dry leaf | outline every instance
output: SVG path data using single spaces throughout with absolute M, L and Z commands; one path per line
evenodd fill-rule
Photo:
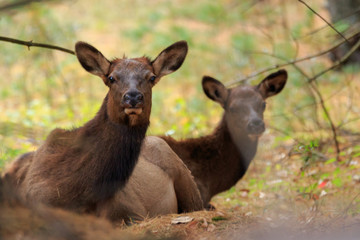
M 216 228 L 214 224 L 209 224 L 208 228 L 207 229 L 208 232 L 213 232 Z
M 185 216 L 182 216 L 172 219 L 171 224 L 175 225 L 176 224 L 183 224 L 191 222 L 194 218 L 193 217 Z
M 203 220 L 203 225 L 202 223 L 201 227 L 206 228 L 208 227 L 208 223 L 206 219 L 204 217 Z

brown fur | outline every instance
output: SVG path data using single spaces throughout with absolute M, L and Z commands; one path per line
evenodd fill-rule
M 38 204 L 33 205 L 21 200 L 13 187 L 13 183 L 8 183 L 6 180 L 0 179 L 0 239 L 15 240 L 27 240 L 31 239 L 42 240 L 71 240 L 75 239 L 80 240 L 85 239 L 89 240 L 108 239 L 153 239 L 147 236 L 143 237 L 136 237 L 125 232 L 119 228 L 114 228 L 112 224 L 108 221 L 84 214 L 81 215 L 61 209 L 54 208 Z
M 151 136 L 146 138 L 143 144 L 139 159 L 132 174 L 124 188 L 120 189 L 113 197 L 105 201 L 100 202 L 97 206 L 96 213 L 99 216 L 104 217 L 114 222 L 120 222 L 123 220 L 129 222 L 133 220 L 137 221 L 142 220 L 147 217 L 153 217 L 161 215 L 195 211 L 203 209 L 203 205 L 199 190 L 190 171 L 163 139 Z M 26 172 L 32 159 L 33 152 L 16 160 L 7 171 L 7 179 L 20 184 L 23 178 L 22 173 Z
M 127 222 L 134 220 L 138 221 L 148 217 L 154 217 L 160 215 L 194 211 L 203 209 L 203 203 L 198 189 L 191 173 L 185 165 L 166 143 L 165 141 L 157 137 L 146 137 L 139 160 L 129 181 L 124 188 L 117 192 L 113 198 L 100 205 L 98 209 L 98 214 L 104 216 L 112 221 L 124 220 Z
M 177 70 L 181 65 L 187 53 L 187 43 L 182 41 L 174 44 L 161 52 L 157 58 L 151 62 L 145 58 L 108 60 L 96 49 L 90 45 L 80 42 L 76 44 L 76 54 L 81 64 L 87 71 L 100 77 L 109 88 L 109 90 L 97 115 L 82 127 L 71 130 L 56 129 L 52 131 L 42 146 L 36 151 L 18 159 L 5 172 L 4 176 L 18 188 L 25 199 L 29 201 L 46 203 L 51 205 L 83 212 L 95 210 L 97 204 L 113 197 L 116 192 L 124 186 L 131 174 L 137 161 L 148 124 L 151 110 L 151 89 L 159 81 L 160 77 Z M 137 109 L 137 114 L 125 113 L 126 109 Z
M 212 134 L 200 138 L 178 141 L 170 137 L 162 137 L 184 162 L 190 170 L 195 179 L 203 200 L 204 207 L 209 207 L 209 201 L 215 195 L 232 187 L 245 173 L 257 150 L 258 138 L 265 130 L 263 120 L 263 112 L 265 109 L 265 99 L 278 93 L 282 90 L 285 85 L 287 78 L 287 74 L 285 70 L 281 70 L 276 73 L 270 75 L 266 78 L 257 86 L 240 86 L 230 89 L 226 89 L 224 85 L 215 79 L 208 77 L 203 77 L 203 87 L 206 95 L 211 99 L 217 102 L 223 107 L 225 111 L 221 121 Z

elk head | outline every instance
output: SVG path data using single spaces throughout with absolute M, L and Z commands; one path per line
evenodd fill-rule
M 233 138 L 237 142 L 242 140 L 247 137 L 252 141 L 256 141 L 262 134 L 265 130 L 265 125 L 262 117 L 266 107 L 266 99 L 279 93 L 285 86 L 287 79 L 287 72 L 284 70 L 279 70 L 278 72 L 271 74 L 265 78 L 262 82 L 255 86 L 239 86 L 229 89 L 226 88 L 222 83 L 215 79 L 204 75 L 202 82 L 204 93 L 211 99 L 219 103 L 225 109 L 225 115 L 224 115 L 227 127 Z
M 145 124 L 149 122 L 151 109 L 152 87 L 159 81 L 161 77 L 176 71 L 182 64 L 186 56 L 188 48 L 186 41 L 180 41 L 173 44 L 164 50 L 152 61 L 148 57 L 132 58 L 118 58 L 111 61 L 104 57 L 102 53 L 92 46 L 84 42 L 80 42 L 76 43 L 75 50 L 78 60 L 85 70 L 100 77 L 109 89 L 107 96 L 107 115 L 112 122 L 126 124 L 133 126 L 140 124 Z

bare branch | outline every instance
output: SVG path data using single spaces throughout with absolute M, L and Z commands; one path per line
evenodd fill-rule
M 345 55 L 333 65 L 330 67 L 317 74 L 308 80 L 311 81 L 309 82 L 313 81 L 322 75 L 336 68 L 345 62 L 360 46 L 360 39 L 356 44 L 352 46 L 352 48 L 348 51 L 346 55 Z
M 319 14 L 314 10 L 307 4 L 304 1 L 300 0 L 298 1 L 302 3 L 315 14 L 319 17 L 327 24 L 337 33 L 347 42 L 349 43 L 349 42 L 344 35 L 339 32 L 335 27 Z
M 10 10 L 16 8 L 25 6 L 34 2 L 38 2 L 49 1 L 47 0 L 21 0 L 19 1 L 14 2 L 6 4 L 5 4 L 2 6 L 0 6 L 0 11 L 5 11 Z
M 292 65 L 296 63 L 308 60 L 319 57 L 328 53 L 332 51 L 347 41 L 344 40 L 330 48 L 324 51 L 316 53 L 316 54 L 297 59 L 281 64 L 277 64 L 271 67 L 269 67 L 253 73 L 249 75 L 244 78 L 230 82 L 227 83 L 227 86 L 231 86 L 250 79 L 260 75 L 267 72 L 271 71 L 275 69 L 280 68 L 287 66 Z M 253 54 L 266 54 L 268 53 L 262 52 L 248 52 L 246 53 Z M 360 32 L 357 32 L 348 38 L 349 40 L 357 36 Z M 340 64 L 347 59 L 349 57 L 348 55 L 344 61 L 340 60 L 338 61 L 342 61 Z M 350 52 L 353 53 L 356 49 L 353 51 Z M 345 57 L 346 56 L 342 57 L 345 58 Z
M 307 80 L 307 81 L 316 94 L 320 101 L 320 104 L 325 115 L 329 123 L 332 130 L 334 143 L 335 145 L 337 155 L 337 159 L 339 162 L 340 150 L 340 146 L 337 137 L 337 133 L 335 125 L 326 107 L 324 99 L 321 93 L 315 84 L 312 82 L 316 80 L 316 78 L 312 79 L 299 67 L 295 64 L 293 65 Z
M 342 21 L 359 13 L 360 13 L 360 7 L 358 8 L 351 13 L 343 17 L 336 20 L 337 21 L 332 23 L 335 25 Z M 327 28 L 328 26 L 329 25 L 325 25 L 321 27 L 319 27 L 319 28 L 312 31 L 304 35 L 299 37 L 298 39 L 301 39 L 315 34 Z
M 53 45 L 40 43 L 36 43 L 31 40 L 32 41 L 24 41 L 16 39 L 0 36 L 0 41 L 3 41 L 27 46 L 30 51 L 30 47 L 37 47 L 51 49 L 65 52 L 70 54 L 75 55 L 75 52 L 72 50 L 68 49 Z
M 340 146 L 337 137 L 337 131 L 334 123 L 326 107 L 324 98 L 318 88 L 314 83 L 318 77 L 314 78 L 310 78 L 295 62 L 291 65 L 307 79 L 307 82 L 310 87 L 315 93 L 320 102 L 320 105 L 324 113 L 324 114 L 328 121 L 330 125 L 333 134 L 333 138 L 336 150 L 337 155 L 337 159 L 339 162 L 340 150 Z M 275 57 L 282 60 L 286 60 L 285 58 L 274 55 L 270 56 Z M 350 55 L 352 54 L 348 54 L 346 55 Z

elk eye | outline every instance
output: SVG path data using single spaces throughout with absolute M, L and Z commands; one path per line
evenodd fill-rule
M 114 83 L 115 81 L 114 77 L 110 76 L 109 75 L 108 80 L 111 82 L 109 83 Z
M 153 83 L 155 82 L 156 78 L 155 74 L 154 76 L 151 76 L 149 80 Z

